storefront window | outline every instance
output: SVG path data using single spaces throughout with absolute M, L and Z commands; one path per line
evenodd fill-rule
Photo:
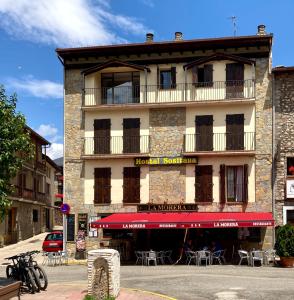
M 287 160 L 287 175 L 292 176 L 290 175 L 294 175 L 294 157 L 288 157 Z

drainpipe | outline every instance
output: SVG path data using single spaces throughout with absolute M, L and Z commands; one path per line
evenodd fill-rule
M 275 170 L 275 152 L 276 146 L 275 133 L 275 76 L 273 72 L 272 75 L 272 211 L 274 222 L 276 219 L 275 199 L 275 175 L 276 177 Z M 272 235 L 273 239 L 273 246 L 274 248 L 275 240 L 275 229 L 274 227 Z

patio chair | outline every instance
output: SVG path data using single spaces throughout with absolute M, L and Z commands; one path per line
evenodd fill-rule
M 251 252 L 251 263 L 253 268 L 255 265 L 255 261 L 260 262 L 261 267 L 262 266 L 264 261 L 264 255 L 263 251 L 258 250 L 252 251 Z
M 144 253 L 141 251 L 135 251 L 136 259 L 135 265 L 136 263 L 136 265 L 141 261 L 142 266 L 144 263 Z
M 276 262 L 276 250 L 272 249 L 268 249 L 270 250 L 265 250 L 264 255 L 264 263 L 268 265 L 272 262 L 274 265 Z
M 201 251 L 197 251 L 197 257 L 198 265 L 201 265 L 203 260 L 204 262 L 205 260 L 206 267 L 208 263 L 209 264 L 210 264 L 211 258 L 211 252 L 206 250 L 199 250 Z
M 67 251 L 58 251 L 59 255 L 59 257 L 57 255 L 57 258 L 59 258 L 59 262 L 60 265 L 64 264 L 68 264 L 69 254 L 69 252 Z
M 157 261 L 157 262 L 162 264 L 163 266 L 165 264 L 164 257 L 164 251 L 160 251 L 156 253 Z
M 193 251 L 187 251 L 185 252 L 186 258 L 186 264 L 190 265 L 190 263 L 194 260 L 195 262 L 195 266 L 197 263 L 197 253 Z
M 168 263 L 173 264 L 173 261 L 171 257 L 172 255 L 172 250 L 166 250 L 168 251 L 164 251 L 164 256 L 163 254 L 164 261 L 168 261 Z
M 212 263 L 215 261 L 217 261 L 221 266 L 222 262 L 222 255 L 224 251 L 225 250 L 219 250 L 212 253 Z
M 156 253 L 155 251 L 149 251 L 147 255 L 146 260 L 148 266 L 150 265 L 150 261 L 153 261 L 155 266 L 157 266 L 157 262 Z
M 242 250 L 238 250 L 238 255 L 239 253 L 240 260 L 238 265 L 242 265 L 241 264 L 243 260 L 247 260 L 247 264 L 250 265 L 250 259 L 248 251 Z

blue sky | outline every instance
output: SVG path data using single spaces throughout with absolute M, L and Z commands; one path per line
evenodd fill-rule
M 256 33 L 258 24 L 265 24 L 267 32 L 274 33 L 273 58 L 273 65 L 294 65 L 292 54 L 294 49 L 293 28 L 294 23 L 293 18 L 294 2 L 290 0 L 245 1 L 213 0 L 105 0 L 15 0 L 11 6 L 11 0 L 0 0 L 0 84 L 4 84 L 8 94 L 16 92 L 18 96 L 18 109 L 26 116 L 28 125 L 52 142 L 51 157 L 55 158 L 62 155 L 63 143 L 63 72 L 62 67 L 55 53 L 55 48 L 134 42 L 143 42 L 147 31 L 153 32 L 155 41 L 173 40 L 175 31 L 182 31 L 185 39 L 232 36 L 234 31 L 230 17 L 237 16 L 237 35 L 252 35 Z

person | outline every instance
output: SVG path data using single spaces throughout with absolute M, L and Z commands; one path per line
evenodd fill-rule
M 211 251 L 214 252 L 221 250 L 222 250 L 222 248 L 221 244 L 217 241 L 212 241 L 211 247 Z
M 188 251 L 192 251 L 192 247 L 193 249 L 192 244 L 192 240 L 189 239 L 189 240 L 185 242 L 183 247 L 185 252 Z

